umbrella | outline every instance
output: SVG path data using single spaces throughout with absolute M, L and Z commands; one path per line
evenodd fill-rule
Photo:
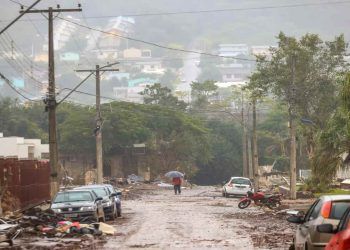
M 165 174 L 165 176 L 169 178 L 174 178 L 178 177 L 183 178 L 184 176 L 184 174 L 180 172 L 176 171 L 171 171 Z

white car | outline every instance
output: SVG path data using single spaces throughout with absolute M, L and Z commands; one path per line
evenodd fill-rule
M 253 186 L 250 180 L 250 179 L 243 177 L 231 177 L 231 179 L 223 186 L 222 193 L 224 197 L 229 197 L 230 195 L 235 196 L 242 196 L 246 195 L 248 191 L 252 191 L 253 193 Z

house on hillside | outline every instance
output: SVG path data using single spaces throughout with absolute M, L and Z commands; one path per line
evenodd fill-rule
M 128 86 L 124 87 L 113 87 L 114 95 L 118 100 L 132 102 L 139 103 L 143 103 L 143 96 L 139 93 L 142 92 L 147 86 L 148 85 L 152 85 L 156 83 L 157 81 L 153 79 L 149 78 L 136 78 L 138 79 L 129 80 L 128 82 Z

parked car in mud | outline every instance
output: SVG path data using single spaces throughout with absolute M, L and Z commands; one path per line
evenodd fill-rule
M 67 218 L 78 221 L 88 219 L 92 219 L 96 221 L 105 221 L 105 216 L 102 203 L 103 198 L 98 196 L 96 193 L 90 190 L 68 190 L 64 191 L 58 192 L 52 202 L 50 207 L 55 213 L 60 214 Z
M 73 189 L 76 190 L 90 190 L 94 191 L 97 195 L 103 198 L 102 203 L 105 215 L 110 218 L 114 220 L 118 215 L 118 210 L 117 212 L 118 205 L 120 208 L 120 198 L 116 199 L 117 195 L 116 192 L 111 192 L 109 188 L 105 184 L 102 184 L 98 185 L 91 185 L 81 186 Z
M 113 186 L 109 184 L 105 184 L 106 187 L 112 200 L 116 205 L 116 207 L 117 217 L 121 217 L 122 213 L 121 202 L 122 196 L 122 192 L 118 188 L 114 188 Z
M 340 220 L 340 221 L 337 228 L 335 230 L 333 225 L 331 224 L 324 224 L 317 226 L 317 228 L 318 232 L 325 233 L 334 234 L 331 238 L 325 249 L 326 250 L 346 250 L 350 249 L 350 208 L 348 208 Z
M 305 216 L 301 213 L 292 216 L 287 219 L 290 222 L 300 224 L 297 229 L 295 235 L 293 239 L 293 244 L 289 249 L 306 249 L 310 250 L 317 249 L 324 249 L 324 248 L 332 237 L 332 234 L 323 232 L 317 229 L 319 225 L 330 224 L 335 229 L 344 213 L 350 206 L 350 195 L 336 195 L 332 196 L 322 196 L 314 202 L 305 215 Z
M 243 177 L 231 177 L 231 179 L 225 184 L 224 185 L 222 189 L 222 195 L 225 197 L 229 197 L 230 195 L 235 196 L 243 196 L 247 195 L 248 190 L 253 192 L 253 186 L 250 180 L 250 179 Z

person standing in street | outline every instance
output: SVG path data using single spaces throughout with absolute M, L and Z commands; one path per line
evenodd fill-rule
M 181 187 L 182 181 L 180 177 L 174 177 L 172 180 L 172 182 L 174 186 L 175 195 L 180 194 L 181 194 Z

